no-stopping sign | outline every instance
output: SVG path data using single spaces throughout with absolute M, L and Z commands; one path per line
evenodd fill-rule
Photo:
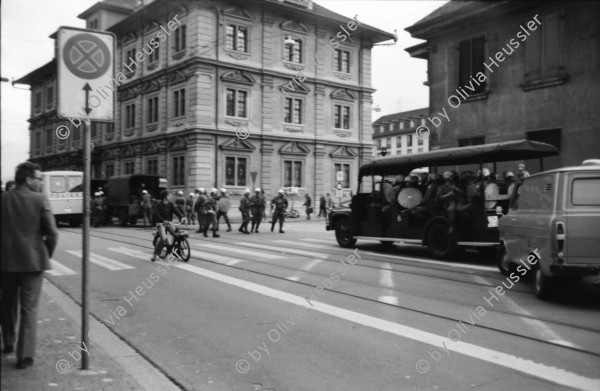
M 66 41 L 63 50 L 63 60 L 68 70 L 76 76 L 87 80 L 98 78 L 105 74 L 109 67 L 111 62 L 111 51 L 101 39 L 89 33 L 82 33 L 73 36 Z

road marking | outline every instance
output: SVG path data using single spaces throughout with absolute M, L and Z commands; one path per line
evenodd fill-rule
M 332 244 L 332 242 L 331 240 L 317 239 L 307 238 L 302 239 L 300 240 L 306 241 L 317 242 L 329 244 Z M 335 248 L 335 246 L 332 246 L 332 248 Z M 333 243 L 335 243 L 334 241 Z
M 305 271 L 309 271 L 315 266 L 323 261 L 322 259 L 316 259 L 305 265 L 306 266 L 301 267 L 301 270 Z
M 236 258 L 232 258 L 228 256 L 224 256 L 212 253 L 198 251 L 196 250 L 191 250 L 191 255 L 195 257 L 195 258 L 206 259 L 210 261 L 213 261 L 231 266 L 241 262 L 245 262 L 246 260 Z
M 392 266 L 388 263 L 382 263 L 381 265 L 379 283 L 383 287 L 385 287 L 384 291 L 389 294 L 379 296 L 378 301 L 396 305 L 398 304 L 398 298 L 393 290 L 395 286 L 393 279 L 393 275 Z
M 267 259 L 280 259 L 282 255 L 276 255 L 264 253 L 262 252 L 254 251 L 247 249 L 241 249 L 226 247 L 223 245 L 219 245 L 204 243 L 195 243 L 196 246 L 209 248 L 237 253 L 240 253 L 247 256 L 253 256 L 251 255 L 257 256 L 260 260 L 260 258 Z M 239 245 L 240 243 L 235 243 Z M 266 247 L 269 248 L 271 247 Z
M 512 311 L 530 317 L 520 317 L 521 320 L 531 326 L 536 334 L 542 339 L 552 343 L 564 346 L 582 349 L 581 347 L 565 340 L 557 334 L 545 323 L 539 320 L 533 319 L 533 314 L 529 311 L 519 305 L 514 301 L 505 295 L 503 301 Z M 486 285 L 494 285 L 485 279 L 479 276 L 473 276 L 473 278 L 476 282 L 485 284 Z
M 94 253 L 90 253 L 89 261 L 93 263 L 113 271 L 120 270 L 134 269 L 134 267 L 128 265 L 112 259 Z M 68 250 L 67 252 L 72 254 L 78 257 L 82 258 L 82 250 Z
M 118 247 L 120 248 L 108 248 L 108 250 L 124 254 L 129 256 L 147 261 L 151 261 L 150 260 L 152 254 L 148 254 L 138 250 L 135 250 L 123 247 Z
M 51 264 L 53 269 L 51 270 L 46 270 L 45 272 L 53 276 L 74 275 L 78 273 L 75 271 L 65 266 L 58 262 L 53 259 L 50 259 Z
M 337 248 L 330 246 L 319 245 L 310 243 L 302 243 L 293 241 L 283 240 L 277 240 L 274 242 L 285 244 L 287 244 L 299 246 L 313 248 L 317 248 L 339 252 L 340 251 L 349 253 L 353 253 L 355 251 L 347 249 Z
M 285 248 L 284 251 L 287 253 L 298 255 L 302 255 L 316 258 L 327 259 L 328 256 L 315 252 L 311 252 L 302 250 Z M 254 243 L 239 242 L 235 245 L 240 245 L 258 248 L 265 249 L 273 251 L 275 248 L 272 246 L 263 245 Z M 282 256 L 278 256 L 279 258 Z
M 175 267 L 218 281 L 250 291 L 332 316 L 430 345 L 501 366 L 560 385 L 585 391 L 596 391 L 600 389 L 600 379 L 589 378 L 579 374 L 512 355 L 461 341 L 447 343 L 447 337 L 427 332 L 414 328 L 316 301 L 311 301 L 310 304 L 302 297 L 254 283 L 207 270 L 187 264 L 176 264 Z

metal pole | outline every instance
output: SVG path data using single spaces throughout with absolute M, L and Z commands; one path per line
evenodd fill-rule
M 82 251 L 82 344 L 82 364 L 81 369 L 85 370 L 89 369 L 88 320 L 88 290 L 89 240 L 90 218 L 90 179 L 91 167 L 90 156 L 91 154 L 90 141 L 91 121 L 87 119 L 82 123 L 86 123 L 83 129 L 83 190 L 83 218 Z

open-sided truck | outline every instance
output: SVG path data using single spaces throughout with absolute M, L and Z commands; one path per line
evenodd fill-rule
M 155 175 L 132 174 L 128 175 L 113 176 L 107 181 L 105 191 L 107 199 L 107 204 L 109 216 L 113 216 L 118 218 L 121 226 L 126 226 L 128 222 L 133 225 L 142 217 L 141 212 L 141 208 L 136 207 L 139 203 L 142 197 L 142 190 L 147 190 L 153 201 L 153 208 L 155 203 L 159 198 L 160 192 L 168 187 L 166 179 Z M 137 213 L 131 213 L 131 211 L 137 211 Z
M 478 166 L 482 169 L 484 163 L 492 163 L 496 172 L 496 162 L 519 161 L 541 158 L 558 154 L 557 148 L 544 143 L 526 140 L 518 140 L 497 143 L 437 150 L 414 154 L 376 159 L 360 167 L 357 191 L 349 208 L 335 208 L 327 215 L 326 230 L 335 230 L 337 242 L 343 247 L 352 247 L 358 239 L 373 240 L 388 244 L 399 242 L 427 246 L 432 255 L 439 258 L 451 257 L 459 248 L 475 247 L 487 256 L 493 257 L 499 244 L 498 221 L 509 209 L 509 195 L 500 196 L 496 193 L 492 200 L 487 194 L 483 207 L 462 215 L 458 210 L 456 219 L 468 220 L 468 231 L 451 229 L 452 225 L 447 211 L 442 209 L 435 213 L 417 219 L 413 213 L 413 206 L 402 192 L 396 194 L 391 191 L 394 176 L 401 175 L 407 176 L 413 170 L 428 166 L 431 172 L 438 173 L 438 168 L 450 167 L 453 171 L 464 168 L 471 169 Z M 390 194 L 394 194 L 398 199 L 391 199 Z

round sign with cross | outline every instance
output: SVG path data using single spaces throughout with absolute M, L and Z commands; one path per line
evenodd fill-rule
M 68 39 L 63 48 L 63 60 L 68 70 L 76 76 L 85 79 L 96 79 L 105 74 L 111 64 L 111 53 L 107 45 L 100 38 L 88 33 L 80 33 Z

